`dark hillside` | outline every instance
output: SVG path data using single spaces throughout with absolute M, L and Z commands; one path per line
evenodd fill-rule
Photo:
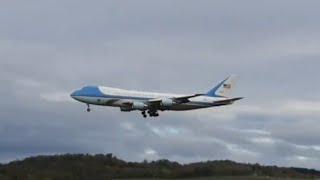
M 212 161 L 195 163 L 183 165 L 176 162 L 172 162 L 168 160 L 163 160 L 148 162 L 143 162 L 139 163 L 135 162 L 126 162 L 115 157 L 111 154 L 103 155 L 83 155 L 79 154 L 75 155 L 67 154 L 66 155 L 44 156 L 31 157 L 21 161 L 15 161 L 4 165 L 0 165 L 0 179 L 3 180 L 10 179 L 23 180 L 38 180 L 36 179 L 56 180 L 65 179 L 70 180 L 95 179 L 128 178 L 178 178 L 216 176 L 260 176 L 300 178 L 315 178 L 320 177 L 320 173 L 319 171 L 300 168 L 282 168 L 274 166 L 262 166 L 258 164 L 243 164 L 230 161 Z

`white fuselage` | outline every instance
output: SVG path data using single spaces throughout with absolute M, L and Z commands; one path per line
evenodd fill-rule
M 98 86 L 92 86 L 90 87 L 85 87 L 80 90 L 74 92 L 71 96 L 75 99 L 79 101 L 87 104 L 91 104 L 104 106 L 123 107 L 126 103 L 131 102 L 138 102 L 145 103 L 151 100 L 156 99 L 173 98 L 186 96 L 187 95 L 177 94 L 159 93 L 138 91 L 132 90 L 127 90 L 115 88 Z M 222 97 L 213 97 L 202 95 L 204 96 L 200 96 L 194 97 L 189 99 L 189 102 L 180 104 L 175 104 L 167 110 L 175 110 L 179 111 L 197 109 L 202 108 L 206 108 L 210 107 L 215 106 L 215 102 L 220 101 L 227 99 Z

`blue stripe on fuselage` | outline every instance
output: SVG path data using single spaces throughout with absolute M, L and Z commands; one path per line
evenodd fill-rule
M 79 90 L 78 94 L 81 96 L 99 97 L 103 97 L 104 95 L 99 89 L 97 86 L 87 86 L 85 87 L 80 90 Z
M 115 99 L 126 99 L 143 100 L 148 100 L 153 98 L 140 97 L 124 96 L 115 96 L 107 95 L 103 94 L 97 86 L 87 86 L 83 88 L 82 89 L 77 91 L 73 93 L 72 94 L 71 96 L 92 97 L 110 98 Z

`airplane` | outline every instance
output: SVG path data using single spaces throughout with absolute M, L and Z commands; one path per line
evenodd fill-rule
M 230 76 L 206 93 L 184 95 L 178 94 L 170 94 L 162 93 L 146 92 L 131 90 L 126 90 L 117 88 L 98 86 L 86 86 L 79 90 L 74 91 L 71 95 L 72 98 L 87 105 L 87 112 L 91 111 L 90 105 L 94 105 L 119 107 L 122 112 L 140 111 L 145 119 L 147 116 L 147 112 L 150 117 L 155 117 L 159 116 L 158 111 L 183 111 L 227 105 L 231 105 L 236 101 L 243 99 L 243 97 L 230 98 L 229 95 L 235 83 L 235 76 Z

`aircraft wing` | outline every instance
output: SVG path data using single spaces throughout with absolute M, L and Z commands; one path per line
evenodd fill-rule
M 190 102 L 189 99 L 192 98 L 204 95 L 202 94 L 193 94 L 195 95 L 183 96 L 179 97 L 175 97 L 167 98 L 173 101 L 175 103 L 180 104 Z M 157 99 L 152 99 L 148 101 L 148 104 L 152 106 L 160 106 L 161 102 L 165 99 L 161 98 L 155 98 Z
M 121 99 L 123 100 L 113 100 L 112 103 L 113 104 L 120 106 L 128 106 L 128 107 L 133 105 L 133 101 L 131 100 Z
M 190 102 L 189 99 L 192 98 L 204 95 L 205 94 L 193 94 L 195 95 L 185 96 L 172 98 L 175 102 L 181 104 L 181 103 L 185 103 Z

